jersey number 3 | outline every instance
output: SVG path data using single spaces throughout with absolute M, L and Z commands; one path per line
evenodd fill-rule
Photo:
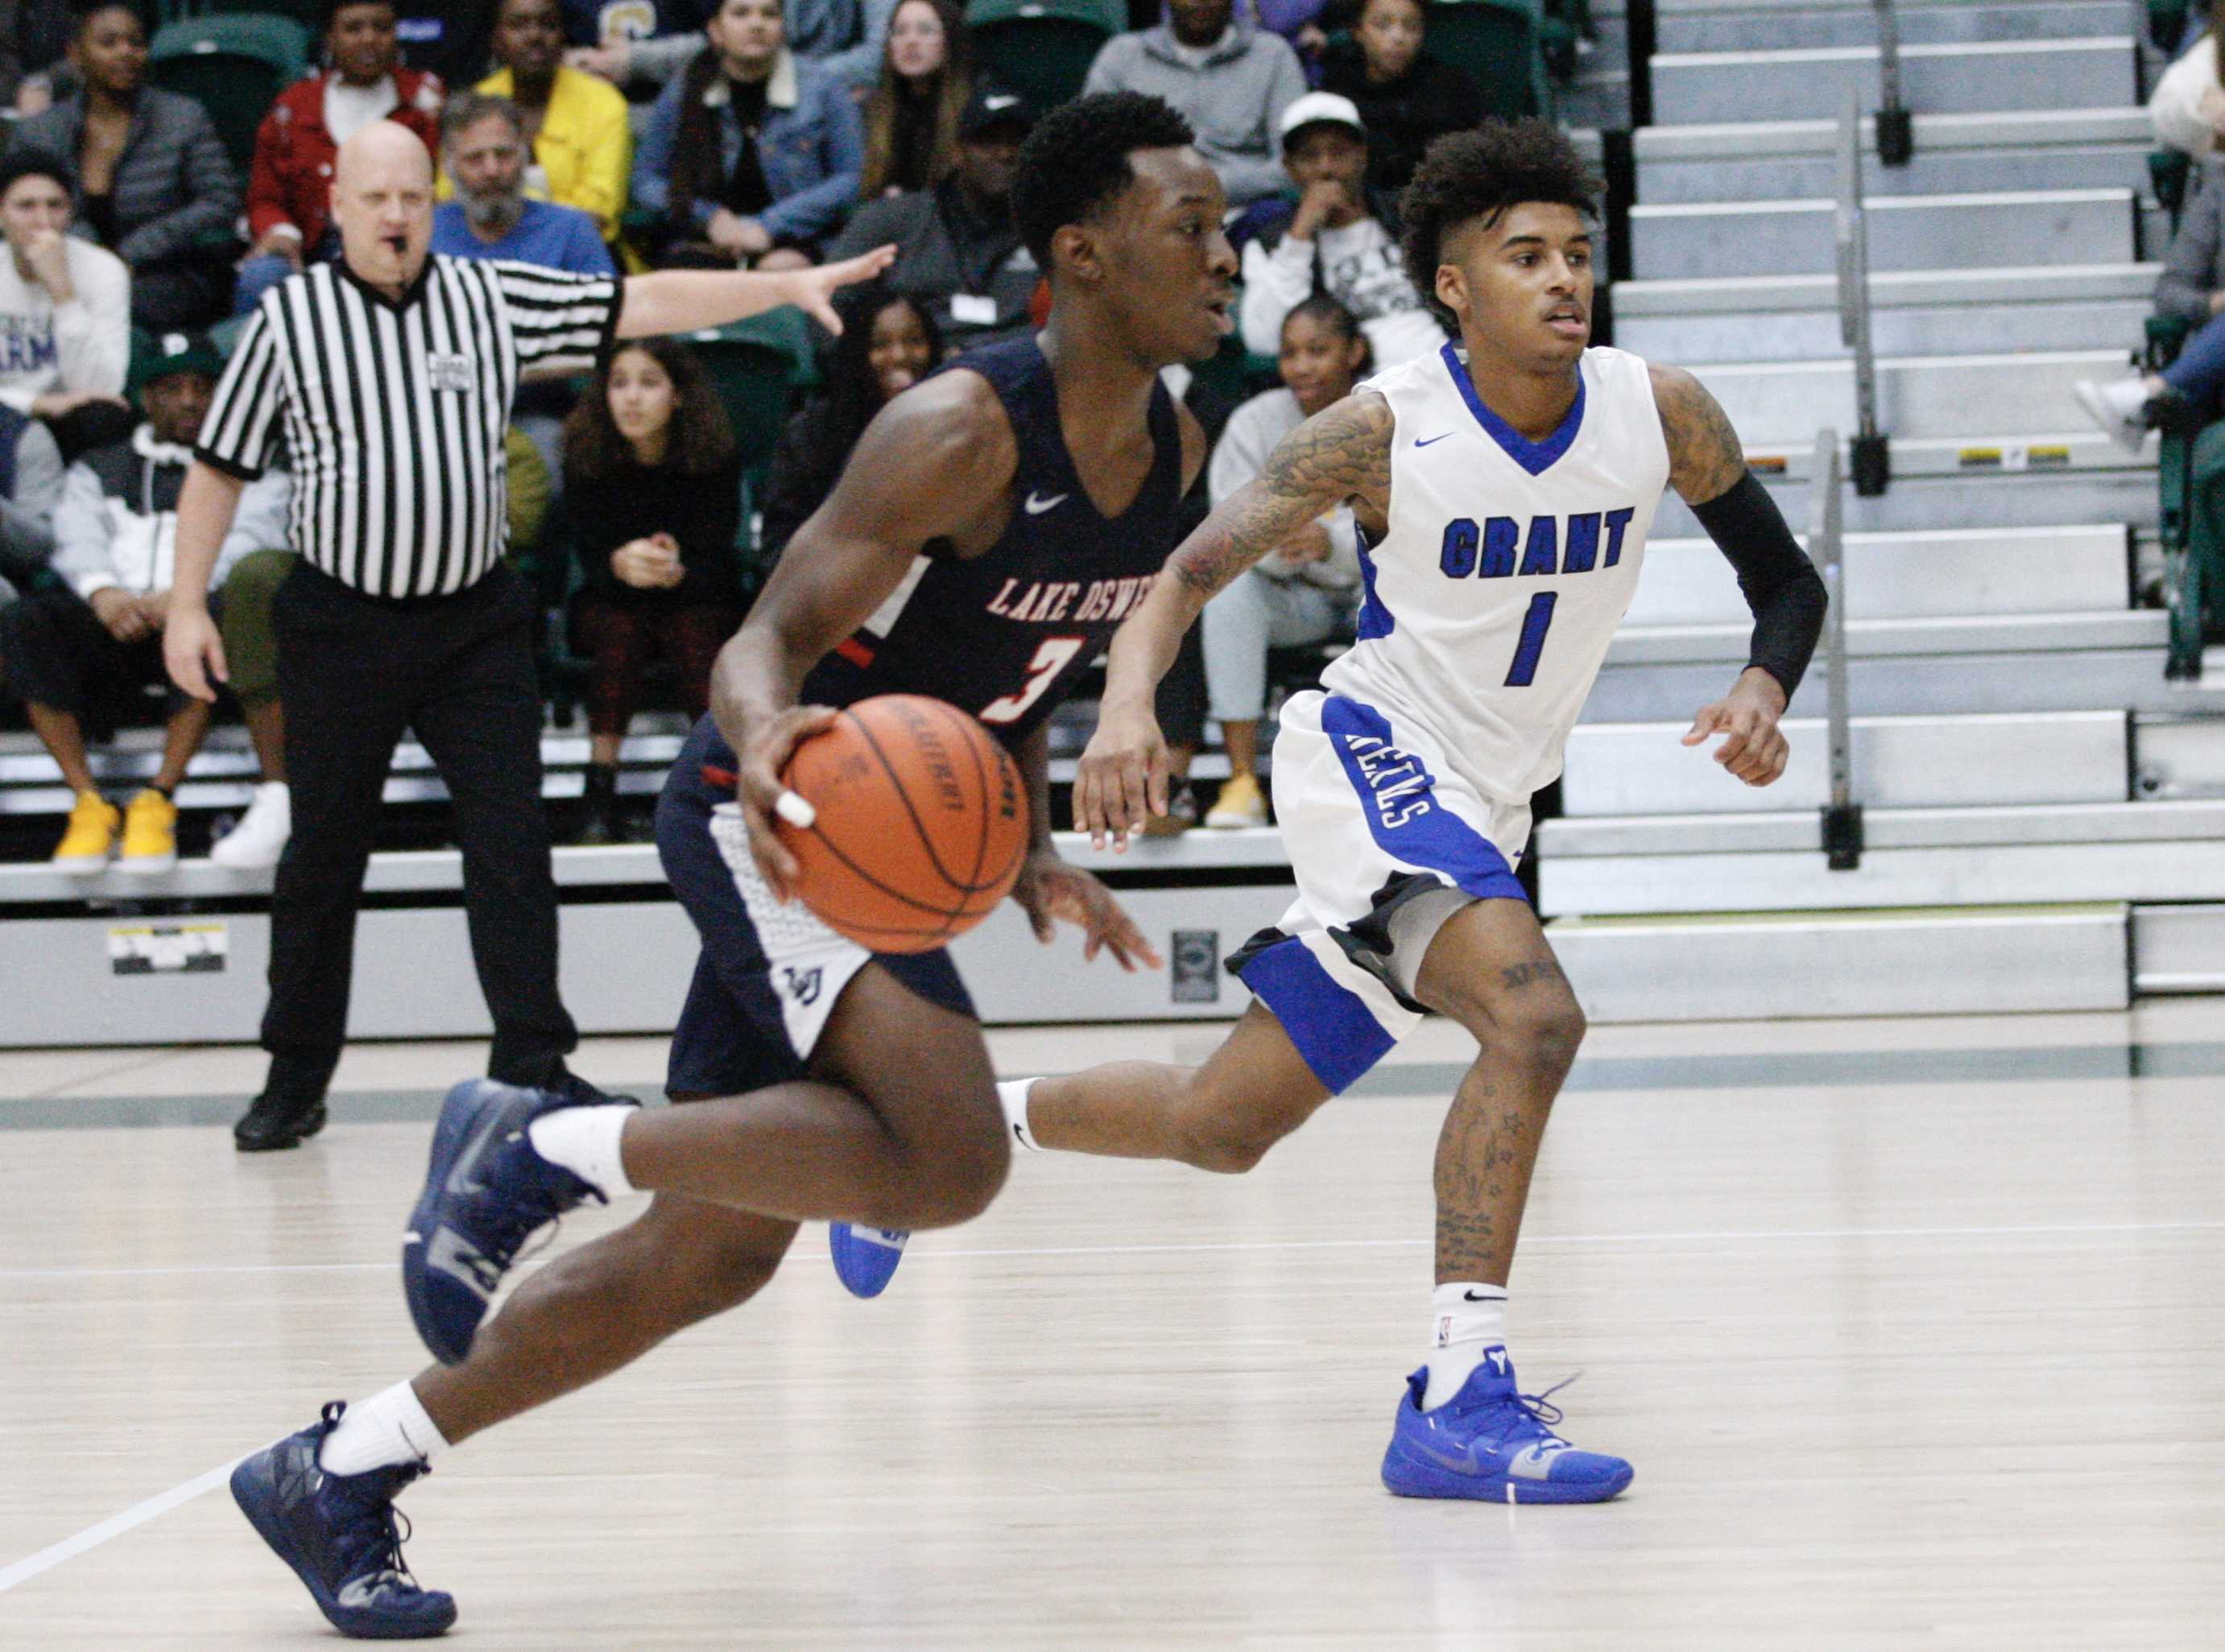
M 1528 687 L 1532 685 L 1556 604 L 1556 593 L 1549 592 L 1534 595 L 1526 611 L 1513 661 L 1504 684 L 1507 687 Z
M 979 720 L 987 725 L 1011 724 L 1019 719 L 1043 695 L 1086 644 L 1087 638 L 1075 636 L 1055 636 L 1044 639 L 1028 665 L 1024 681 L 1017 692 L 998 699 L 978 712 Z

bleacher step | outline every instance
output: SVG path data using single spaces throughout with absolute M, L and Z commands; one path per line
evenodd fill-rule
M 2120 377 L 2128 370 L 2122 349 L 2084 350 L 1880 358 L 1874 363 L 1878 425 L 1902 442 L 1999 437 L 2029 440 L 2061 432 L 2083 416 L 2074 390 L 2077 382 Z M 1688 364 L 1720 402 L 1749 448 L 1769 447 L 1813 436 L 1819 427 L 1854 429 L 1857 413 L 1854 362 L 1842 361 Z
M 2134 991 L 2140 995 L 2225 992 L 2225 904 L 2149 904 L 2134 908 L 2132 927 Z
M 1659 51 L 1681 54 L 1874 45 L 1879 29 L 1874 5 L 1838 0 L 1659 0 L 1656 35 Z M 2120 31 L 2128 21 L 2123 0 L 2050 0 L 2036 4 L 1975 3 L 1895 4 L 1897 28 L 1904 45 L 2043 40 L 2108 35 Z
M 1867 204 L 1868 258 L 1873 271 L 2133 262 L 2139 255 L 2135 191 L 2128 186 L 1885 197 Z M 1760 199 L 1635 206 L 1630 214 L 1632 274 L 1644 280 L 1829 273 L 1836 269 L 1835 203 L 1829 197 L 1778 197 Z
M 1790 918 L 1731 912 L 1683 921 L 1556 920 L 1546 932 L 1588 1017 L 1601 1023 L 2121 1010 L 2128 1002 L 2127 911 L 2120 904 L 1994 910 L 1933 909 L 1883 915 L 1821 912 Z
M 1970 112 L 2126 105 L 2139 102 L 2135 41 L 2127 34 L 2039 41 L 1956 42 L 1906 46 L 1900 54 L 1903 93 L 1908 106 L 1932 112 Z M 1851 88 L 1858 92 L 1865 111 L 1876 108 L 1880 98 L 1878 54 L 1874 43 L 1777 50 L 1696 53 L 1656 52 L 1651 60 L 1655 121 L 1664 124 L 1835 117 Z
M 2131 755 L 2127 716 L 2120 711 L 1852 718 L 1850 731 L 1854 794 L 1875 809 L 2122 801 L 2127 797 Z M 1708 751 L 1681 744 L 1689 723 L 1582 724 L 1570 735 L 1562 782 L 1562 809 L 1569 818 L 1773 813 L 1824 805 L 1830 794 L 1828 727 L 1822 718 L 1797 718 L 1783 724 L 1791 750 L 1785 774 L 1767 788 L 1747 786 L 1713 760 Z

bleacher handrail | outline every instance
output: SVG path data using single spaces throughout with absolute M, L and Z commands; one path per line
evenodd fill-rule
M 1907 166 L 1912 156 L 1912 117 L 1903 99 L 1898 21 L 1893 0 L 1873 0 L 1877 15 L 1880 101 L 1875 117 L 1875 142 L 1880 165 L 1894 168 Z
M 1841 120 L 1839 150 L 1840 178 L 1835 215 L 1838 301 L 1842 343 L 1853 351 L 1858 428 L 1853 442 L 1852 472 L 1856 491 L 1866 497 L 1882 494 L 1889 483 L 1890 467 L 1886 438 L 1880 432 L 1877 408 L 1877 371 L 1873 339 L 1867 216 L 1864 203 L 1859 94 L 1850 87 Z
M 1845 569 L 1840 446 L 1837 432 L 1827 427 L 1817 434 L 1812 478 L 1809 526 L 1809 552 L 1823 580 L 1827 599 L 1823 641 L 1827 678 L 1827 731 L 1829 794 L 1821 818 L 1822 846 L 1831 870 L 1857 870 L 1863 847 L 1861 804 L 1854 795 L 1846 631 Z

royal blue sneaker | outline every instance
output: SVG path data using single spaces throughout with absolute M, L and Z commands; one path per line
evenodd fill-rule
M 447 1095 L 434 1135 L 426 1184 L 403 1240 L 403 1275 L 409 1307 L 420 1336 L 437 1359 L 452 1366 L 465 1360 L 492 1296 L 526 1240 L 536 1231 L 586 1200 L 606 1202 L 601 1192 L 572 1172 L 542 1157 L 530 1142 L 527 1129 L 536 1117 L 566 1106 L 608 1104 L 618 1098 L 521 1088 L 480 1078 L 459 1084 Z
M 859 1226 L 839 1220 L 829 1225 L 830 1253 L 840 1281 L 853 1295 L 865 1299 L 875 1298 L 887 1287 L 901 1260 L 910 1231 Z
M 328 1474 L 318 1464 L 321 1446 L 346 1408 L 338 1402 L 325 1406 L 320 1421 L 239 1462 L 231 1473 L 229 1487 L 238 1505 L 266 1542 L 301 1579 L 327 1620 L 344 1635 L 358 1638 L 425 1638 L 443 1635 L 457 1620 L 455 1603 L 448 1593 L 422 1589 L 407 1570 L 401 1552 L 407 1523 L 393 1505 L 395 1495 L 428 1469 L 415 1462 L 349 1476 Z
M 1456 1395 L 1433 1411 L 1421 1409 L 1427 1386 L 1426 1367 L 1408 1377 L 1380 1473 L 1386 1488 L 1399 1496 L 1527 1503 L 1584 1503 L 1610 1500 L 1630 1484 L 1634 1469 L 1622 1459 L 1576 1449 L 1551 1432 L 1563 1415 L 1545 1398 L 1518 1394 L 1511 1361 L 1504 1347 L 1493 1346 Z

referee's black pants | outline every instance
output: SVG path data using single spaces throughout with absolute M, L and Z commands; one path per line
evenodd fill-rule
M 551 1080 L 578 1035 L 557 991 L 558 918 L 548 832 L 541 794 L 541 709 L 532 648 L 535 604 L 527 583 L 503 566 L 455 596 L 389 602 L 363 596 L 301 560 L 280 586 L 272 604 L 294 828 L 276 874 L 271 914 L 269 996 L 261 1040 L 274 1057 L 270 1088 L 297 1098 L 323 1094 L 345 1041 L 358 907 L 391 758 L 405 727 L 413 728 L 451 794 L 473 959 L 495 1029 L 488 1072 L 505 1082 L 537 1086 Z

